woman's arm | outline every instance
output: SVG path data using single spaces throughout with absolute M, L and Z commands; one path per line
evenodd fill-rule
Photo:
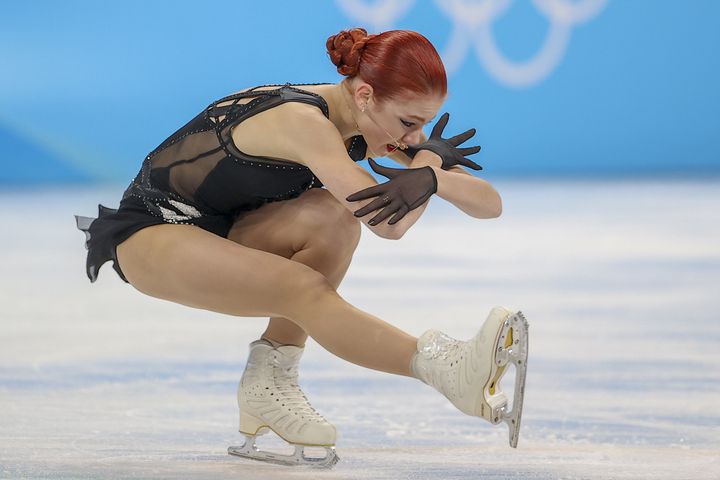
M 288 150 L 286 158 L 295 158 L 312 170 L 332 195 L 350 211 L 354 212 L 374 201 L 374 198 L 350 202 L 345 199 L 350 195 L 378 184 L 369 172 L 355 162 L 349 157 L 343 140 L 335 127 L 316 107 L 303 111 L 300 121 L 279 125 L 282 135 L 277 135 L 292 148 L 292 153 Z M 375 215 L 369 214 L 359 218 L 374 234 L 389 239 L 399 239 L 418 217 L 411 211 L 397 223 L 390 225 L 386 219 L 374 226 L 368 223 Z
M 437 195 L 453 204 L 461 210 L 474 218 L 482 219 L 499 217 L 502 212 L 502 201 L 500 196 L 490 183 L 465 171 L 463 167 L 455 166 L 447 170 L 440 169 L 441 160 L 439 156 L 435 155 L 436 159 L 429 160 L 437 178 L 438 184 Z M 418 160 L 419 154 L 414 158 L 420 162 L 417 166 L 424 166 L 429 161 L 422 157 Z M 416 168 L 415 160 L 410 168 Z

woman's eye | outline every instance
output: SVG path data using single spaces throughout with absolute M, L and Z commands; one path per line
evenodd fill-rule
M 403 120 L 400 121 L 402 122 L 404 126 L 409 127 L 415 126 L 413 125 L 415 124 L 411 122 L 407 122 Z

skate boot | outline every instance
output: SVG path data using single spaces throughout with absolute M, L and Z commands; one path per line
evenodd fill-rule
M 494 424 L 506 422 L 509 428 L 509 446 L 517 447 L 522 410 L 528 351 L 528 324 L 521 312 L 513 312 L 502 307 L 494 307 L 478 334 L 469 341 L 458 341 L 436 330 L 428 330 L 417 341 L 417 352 L 412 361 L 412 369 L 415 376 L 444 394 L 457 408 L 466 414 L 481 417 Z M 508 410 L 508 399 L 498 386 L 510 363 L 515 364 L 516 372 L 512 410 Z
M 243 446 L 227 448 L 230 454 L 252 459 L 285 465 L 307 465 L 322 468 L 331 468 L 339 459 L 335 453 L 336 431 L 335 427 L 324 419 L 310 404 L 298 384 L 297 366 L 304 349 L 296 346 L 281 346 L 276 348 L 263 339 L 250 343 L 250 352 L 246 368 L 239 384 L 237 397 L 240 411 L 240 431 L 247 438 Z M 270 429 L 285 441 L 295 447 L 295 454 L 289 455 L 260 450 L 256 445 L 256 436 L 268 433 Z M 303 448 L 307 446 L 325 447 L 326 453 L 324 457 L 307 457 Z

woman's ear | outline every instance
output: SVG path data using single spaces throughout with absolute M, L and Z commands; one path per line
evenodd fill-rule
M 356 103 L 360 109 L 363 109 L 363 106 L 367 106 L 367 102 L 368 103 L 372 97 L 373 93 L 373 89 L 371 85 L 365 82 L 361 81 L 357 85 L 355 92 L 355 99 Z

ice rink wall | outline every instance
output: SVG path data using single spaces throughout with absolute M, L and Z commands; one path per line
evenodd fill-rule
M 271 83 L 336 82 L 340 78 L 324 52 L 325 38 L 341 29 L 362 25 L 371 32 L 392 29 L 413 29 L 427 36 L 443 56 L 449 75 L 450 94 L 444 109 L 451 113 L 449 134 L 475 126 L 482 153 L 475 159 L 485 167 L 482 176 L 706 176 L 720 173 L 720 28 L 720 2 L 713 0 L 367 0 L 277 1 L 269 3 L 219 0 L 214 2 L 124 0 L 117 2 L 39 1 L 2 3 L 0 11 L 0 184 L 14 186 L 61 183 L 127 183 L 147 153 L 214 99 L 248 86 Z

